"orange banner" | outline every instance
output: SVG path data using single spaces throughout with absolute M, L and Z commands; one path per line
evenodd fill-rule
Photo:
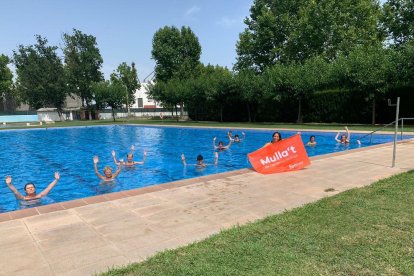
M 276 173 L 297 170 L 301 169 L 310 164 L 310 161 L 300 136 L 300 134 L 296 134 L 296 135 L 273 144 L 268 145 L 253 152 L 248 155 L 249 160 L 255 170 L 260 173 L 265 174 Z

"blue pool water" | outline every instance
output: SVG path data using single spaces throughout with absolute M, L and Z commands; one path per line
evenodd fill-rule
M 59 170 L 61 177 L 59 182 L 46 198 L 36 204 L 47 204 L 118 191 L 131 189 L 183 179 L 251 167 L 246 155 L 270 141 L 273 130 L 244 130 L 247 138 L 241 143 L 233 143 L 229 150 L 220 153 L 218 166 L 209 166 L 203 171 L 196 170 L 193 166 L 183 167 L 180 157 L 181 153 L 186 154 L 187 163 L 195 163 L 197 154 L 202 154 L 207 163 L 214 163 L 213 137 L 217 135 L 217 140 L 228 144 L 227 130 L 219 129 L 137 126 L 115 126 L 108 126 L 19 130 L 6 130 L 0 132 L 0 175 L 3 179 L 0 188 L 0 213 L 24 208 L 4 183 L 4 176 L 11 175 L 15 186 L 23 194 L 24 184 L 31 181 L 36 184 L 37 192 L 41 191 L 53 180 L 54 172 Z M 98 164 L 99 171 L 103 173 L 103 167 L 109 165 L 115 170 L 111 154 L 112 149 L 116 151 L 117 157 L 125 159 L 131 145 L 135 145 L 134 161 L 141 161 L 144 147 L 147 151 L 147 159 L 144 165 L 138 165 L 134 168 L 124 168 L 114 183 L 110 185 L 101 183 L 94 173 L 92 157 L 97 154 L 101 160 Z M 308 155 L 312 156 L 361 147 L 354 142 L 347 146 L 338 144 L 334 141 L 335 133 L 313 132 L 302 132 L 302 139 L 306 143 L 311 135 L 316 135 L 317 147 L 307 147 Z M 392 135 L 376 135 L 371 144 L 369 139 L 362 141 L 362 146 L 383 143 L 392 141 Z M 285 138 L 297 133 L 296 131 L 282 131 L 282 136 Z M 350 137 L 354 140 L 361 135 L 354 133 Z M 241 135 L 241 130 L 233 130 L 233 135 L 237 134 Z

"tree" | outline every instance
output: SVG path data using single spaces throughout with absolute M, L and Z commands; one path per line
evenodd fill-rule
M 103 76 L 100 71 L 103 61 L 97 46 L 96 38 L 94 36 L 85 34 L 79 30 L 73 29 L 73 34 L 71 35 L 66 33 L 63 35 L 64 43 L 64 58 L 66 66 L 66 70 L 68 77 L 68 82 L 69 88 L 73 94 L 78 95 L 82 100 L 82 106 L 89 108 L 92 98 L 93 100 L 92 85 L 93 83 L 103 81 Z
M 207 101 L 214 103 L 218 108 L 221 123 L 223 120 L 223 116 L 224 106 L 232 100 L 235 92 L 235 84 L 232 72 L 228 68 L 219 66 L 214 66 L 211 65 L 207 66 L 206 75 L 207 81 L 206 97 Z
M 334 0 L 317 1 L 297 0 L 255 0 L 250 10 L 250 17 L 245 19 L 246 29 L 241 33 L 236 46 L 237 55 L 236 70 L 240 70 L 244 68 L 250 68 L 260 73 L 269 67 L 277 63 L 303 62 L 307 59 L 314 56 L 322 56 L 329 60 L 335 59 L 342 53 L 349 53 L 355 46 L 372 44 L 383 39 L 377 28 L 380 15 L 380 8 L 377 2 L 373 0 L 344 0 L 340 1 Z
M 153 42 L 152 56 L 156 63 L 155 72 L 155 78 L 156 82 L 167 82 L 172 79 L 179 80 L 185 80 L 196 76 L 199 74 L 198 70 L 200 62 L 201 48 L 198 39 L 189 27 L 182 27 L 180 31 L 175 26 L 170 27 L 166 26 L 157 31 L 154 35 Z M 184 101 L 180 103 L 181 111 L 181 116 L 183 113 Z
M 387 91 L 394 82 L 390 78 L 395 74 L 397 65 L 395 55 L 396 52 L 389 48 L 385 48 L 381 45 L 359 47 L 352 51 L 348 56 L 344 56 L 338 59 L 338 63 L 344 71 L 342 73 L 347 81 L 347 85 L 352 89 L 357 89 L 363 93 L 365 93 L 367 99 L 371 100 L 372 104 L 372 124 L 375 124 L 376 106 L 376 99 Z
M 3 110 L 7 111 L 7 100 L 11 98 L 13 89 L 13 76 L 12 72 L 7 65 L 11 62 L 8 56 L 1 54 L 0 57 L 0 97 L 2 98 L 3 104 Z
M 319 89 L 323 88 L 328 84 L 331 77 L 331 69 L 329 64 L 321 57 L 315 57 L 308 60 L 303 64 L 295 63 L 284 65 L 276 65 L 266 71 L 266 78 L 269 79 L 270 85 L 273 89 L 269 90 L 275 100 L 283 97 L 297 100 L 298 104 L 298 108 L 297 123 L 303 123 L 302 104 L 303 100 L 307 100 Z
M 241 98 L 246 104 L 248 115 L 248 121 L 250 122 L 255 121 L 256 116 L 259 104 L 264 100 L 264 95 L 266 84 L 264 79 L 262 75 L 258 75 L 252 70 L 246 69 L 239 72 L 238 73 L 235 78 L 235 82 L 237 86 L 237 89 Z
M 16 83 L 17 89 L 23 101 L 27 103 L 33 108 L 38 109 L 44 107 L 56 107 L 59 113 L 61 113 L 67 94 L 66 81 L 65 74 L 62 62 L 56 52 L 57 46 L 47 46 L 47 40 L 38 35 L 36 36 L 37 44 L 28 46 L 20 45 L 17 51 L 14 51 L 14 63 L 16 67 L 17 78 Z
M 112 83 L 118 83 L 125 86 L 127 91 L 126 104 L 129 113 L 129 107 L 135 103 L 135 91 L 141 87 L 140 83 L 139 83 L 137 71 L 135 67 L 135 63 L 133 61 L 130 66 L 124 62 L 120 64 L 115 72 L 111 74 L 110 78 Z
M 392 39 L 395 44 L 400 45 L 413 40 L 414 38 L 414 2 L 411 0 L 389 0 L 383 5 L 384 15 L 382 21 L 384 27 L 389 39 Z
M 156 61 L 155 72 L 155 81 L 167 81 L 173 78 L 186 79 L 197 75 L 197 69 L 200 62 L 201 48 L 198 39 L 189 27 L 182 27 L 181 30 L 173 26 L 171 27 L 165 26 L 157 31 L 154 35 L 153 40 L 152 58 Z
M 127 92 L 125 86 L 118 82 L 112 83 L 109 81 L 103 81 L 98 83 L 94 83 L 92 86 L 92 91 L 93 91 L 97 109 L 102 109 L 107 107 L 111 107 L 113 119 L 115 122 L 115 117 L 114 108 L 121 108 L 126 99 Z

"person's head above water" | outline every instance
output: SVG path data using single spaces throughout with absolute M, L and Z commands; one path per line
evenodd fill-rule
M 134 154 L 130 153 L 128 154 L 127 155 L 127 162 L 129 163 L 133 162 L 133 155 Z
M 112 168 L 108 166 L 104 167 L 104 171 L 103 169 L 105 177 L 110 178 L 112 177 Z
M 202 164 L 203 162 L 203 157 L 200 153 L 197 157 L 197 164 Z
M 311 135 L 309 141 L 313 143 L 314 141 L 315 143 L 315 136 L 313 135 Z
M 28 196 L 35 195 L 36 193 L 36 189 L 34 184 L 30 182 L 28 183 L 24 186 L 24 189 L 26 193 Z
M 278 132 L 274 132 L 272 135 L 272 143 L 278 142 L 278 141 L 282 140 L 282 137 L 280 133 Z

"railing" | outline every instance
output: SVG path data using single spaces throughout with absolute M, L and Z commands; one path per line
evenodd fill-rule
M 377 132 L 382 130 L 385 128 L 395 124 L 395 121 L 392 122 L 387 124 L 371 132 L 359 137 L 357 140 L 361 140 L 366 137 L 369 136 L 370 136 L 370 143 L 372 143 L 372 135 Z M 414 118 L 399 118 L 398 121 L 401 121 L 400 140 L 404 139 L 403 138 L 404 124 L 404 120 L 414 120 Z
M 392 122 L 383 126 L 382 127 L 375 130 L 358 138 L 359 141 L 364 138 L 368 136 L 370 136 L 370 143 L 372 143 L 372 138 L 373 134 L 391 125 L 395 124 L 394 137 L 393 157 L 392 162 L 392 167 L 395 167 L 396 151 L 397 134 L 398 130 L 398 122 L 401 121 L 401 127 L 400 136 L 400 140 L 403 140 L 404 122 L 404 120 L 414 120 L 414 118 L 399 118 L 399 119 Z

